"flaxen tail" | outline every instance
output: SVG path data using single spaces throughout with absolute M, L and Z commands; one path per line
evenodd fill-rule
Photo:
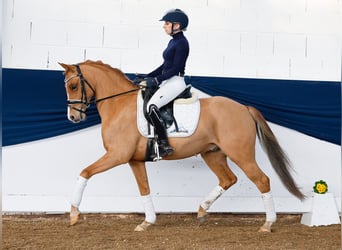
M 275 136 L 263 116 L 258 110 L 250 106 L 246 106 L 249 112 L 253 118 L 256 123 L 257 129 L 257 135 L 261 144 L 269 159 L 273 167 L 288 191 L 301 200 L 306 198 L 297 186 L 290 173 L 291 165 L 290 161 L 285 153 L 279 144 Z

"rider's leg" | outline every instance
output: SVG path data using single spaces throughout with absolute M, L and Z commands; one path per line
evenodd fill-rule
M 148 113 L 150 117 L 152 124 L 155 128 L 156 132 L 158 135 L 159 142 L 161 145 L 161 150 L 160 154 L 162 157 L 167 155 L 173 152 L 173 148 L 169 144 L 166 129 L 161 118 L 159 110 L 162 107 L 167 104 L 175 98 L 186 89 L 186 85 L 183 77 L 175 76 L 163 82 L 160 87 L 152 97 L 148 103 L 147 106 Z
M 186 84 L 183 77 L 175 76 L 169 79 L 164 81 L 159 85 L 159 89 L 155 92 L 149 101 L 147 105 L 147 111 L 149 110 L 150 106 L 154 104 L 158 109 L 159 109 L 174 99 L 181 93 L 186 89 Z
M 150 109 L 148 114 L 155 129 L 155 130 L 158 135 L 158 141 L 160 145 L 160 157 L 164 157 L 172 153 L 174 150 L 169 144 L 168 140 L 167 135 L 166 129 L 160 115 L 159 109 L 154 105 L 150 105 Z

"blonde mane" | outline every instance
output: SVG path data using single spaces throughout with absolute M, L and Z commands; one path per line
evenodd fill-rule
M 114 71 L 116 74 L 121 75 L 126 78 L 128 79 L 126 75 L 119 69 L 117 68 L 113 68 L 111 65 L 104 63 L 100 60 L 95 61 L 91 60 L 87 60 L 78 64 L 80 65 L 90 65 L 111 71 Z

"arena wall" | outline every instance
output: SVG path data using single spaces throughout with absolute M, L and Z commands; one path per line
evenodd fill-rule
M 159 20 L 166 10 L 177 7 L 186 11 L 190 18 L 189 29 L 185 32 L 192 46 L 186 70 L 187 75 L 269 79 L 335 81 L 341 82 L 341 44 L 342 0 L 194 0 L 187 1 L 169 0 L 162 1 L 152 0 L 61 0 L 57 1 L 35 0 L 3 0 L 3 17 L 2 56 L 4 68 L 18 69 L 61 70 L 57 62 L 76 63 L 89 59 L 102 61 L 129 73 L 149 72 L 161 63 L 161 53 L 170 38 L 165 35 Z M 37 141 L 4 147 L 2 151 L 2 207 L 4 212 L 64 212 L 69 210 L 69 200 L 76 178 L 82 169 L 104 154 L 99 125 L 77 132 Z M 201 199 L 218 183 L 216 179 L 198 155 L 185 160 L 146 163 L 155 207 L 158 212 L 196 212 Z M 341 157 L 340 146 L 314 138 L 274 124 L 269 124 L 293 162 L 295 179 L 304 192 L 310 196 L 314 182 L 323 179 L 329 184 L 329 192 L 333 193 L 340 210 L 341 198 Z M 85 192 L 81 210 L 91 212 L 142 212 L 138 189 L 130 169 L 125 164 L 91 179 Z M 228 160 L 239 181 L 214 204 L 210 211 L 219 212 L 263 212 L 260 194 L 239 168 Z M 281 184 L 258 143 L 256 147 L 258 163 L 270 178 L 277 211 L 289 213 L 305 212 L 310 209 L 311 199 L 301 202 L 289 194 Z M 15 93 L 2 93 L 6 95 L 12 95 L 15 99 Z M 207 94 L 199 93 L 201 97 Z

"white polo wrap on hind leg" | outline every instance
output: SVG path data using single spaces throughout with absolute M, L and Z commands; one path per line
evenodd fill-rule
M 153 202 L 151 196 L 149 195 L 144 195 L 146 196 L 141 196 L 142 201 L 145 213 L 145 221 L 150 222 L 148 223 L 154 224 L 156 220 L 156 214 L 154 208 Z
M 71 205 L 78 208 L 82 199 L 83 193 L 85 188 L 87 184 L 88 179 L 85 178 L 81 176 L 80 175 L 77 179 L 77 180 L 73 194 L 71 200 Z
M 277 217 L 276 215 L 274 203 L 273 198 L 271 191 L 270 191 L 266 193 L 262 193 L 262 198 L 264 205 L 266 213 L 266 222 L 275 222 Z
M 225 191 L 222 187 L 218 185 L 208 194 L 200 204 L 201 206 L 204 210 L 208 210 L 209 208 L 215 200 L 217 200 L 226 190 Z

